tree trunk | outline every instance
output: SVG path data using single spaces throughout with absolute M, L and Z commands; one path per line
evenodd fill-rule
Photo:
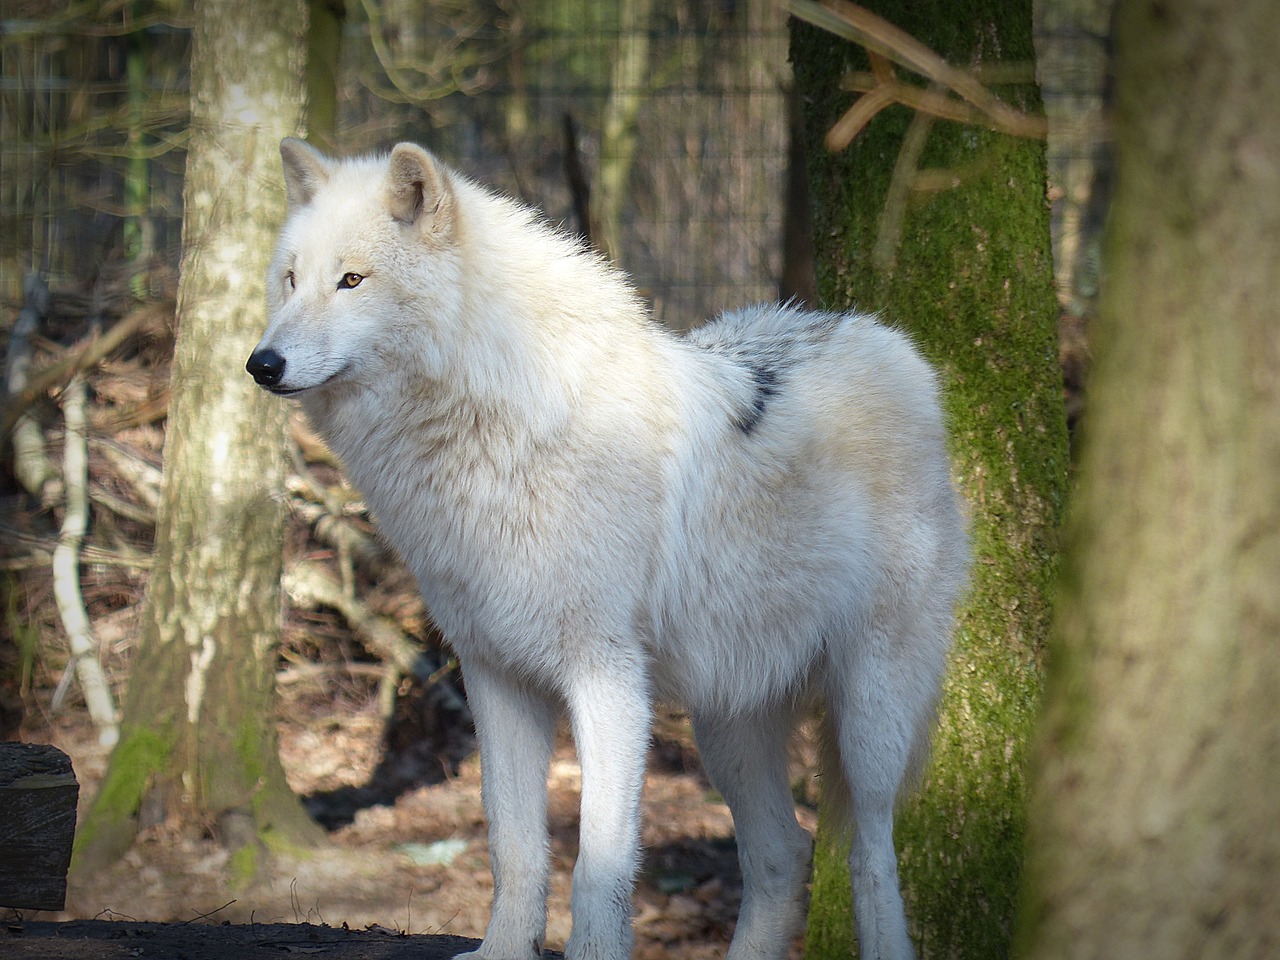
M 147 293 L 146 274 L 148 262 L 154 253 L 154 227 L 148 210 L 150 198 L 150 165 L 146 152 L 145 120 L 149 93 L 149 77 L 147 68 L 146 41 L 141 30 L 133 30 L 126 37 L 125 68 L 128 110 L 127 157 L 124 182 L 125 218 L 123 227 L 124 255 L 131 268 L 131 290 L 138 299 L 144 299 Z M 136 17 L 139 12 L 139 2 L 133 0 L 129 8 L 129 17 Z
M 955 475 L 970 504 L 974 562 L 971 592 L 960 613 L 954 657 L 945 685 L 934 755 L 920 793 L 900 810 L 897 834 L 904 894 L 914 937 L 926 957 L 1001 957 L 1009 951 L 1024 833 L 1027 747 L 1040 693 L 1040 669 L 1066 484 L 1068 449 L 1057 351 L 1044 145 L 968 126 L 916 117 L 902 106 L 878 114 L 847 150 L 831 155 L 821 146 L 824 134 L 853 102 L 839 87 L 845 71 L 870 69 L 861 48 L 796 22 L 791 41 L 797 87 L 805 112 L 820 301 L 827 307 L 883 311 L 887 319 L 907 330 L 942 372 Z M 878 12 L 961 68 L 1003 60 L 1032 64 L 1031 3 L 1004 4 L 995 15 L 985 3 L 935 3 L 880 3 Z M 847 957 L 851 935 L 846 849 L 837 850 L 820 827 L 807 948 L 809 958 Z M 1038 97 L 1024 87 L 1018 106 L 1036 110 Z
M 1280 7 L 1271 0 L 1246 0 L 1224 8 L 1210 0 L 1123 0 L 1117 9 L 1115 43 L 1117 180 L 1078 497 L 1073 520 L 1034 809 L 1023 940 L 1029 957 L 1264 958 L 1280 950 L 1280 655 L 1280 273 L 1276 269 L 1276 239 L 1280 234 L 1280 73 L 1274 66 Z
M 306 125 L 309 141 L 329 154 L 339 152 L 336 140 L 338 113 L 337 80 L 340 66 L 343 30 L 347 16 L 345 0 L 307 0 L 309 18 L 307 34 L 306 74 Z
M 88 869 L 115 858 L 131 843 L 140 819 L 174 816 L 214 825 L 239 852 L 234 862 L 244 880 L 251 875 L 259 854 L 274 840 L 304 841 L 318 834 L 284 781 L 271 718 L 281 607 L 280 593 L 285 408 L 244 375 L 243 363 L 265 324 L 264 268 L 286 207 L 276 144 L 300 129 L 306 5 L 300 0 L 205 0 L 195 6 L 191 71 L 192 117 L 185 186 L 184 243 L 162 501 L 157 528 L 155 561 L 144 604 L 142 633 L 125 706 L 122 735 L 77 846 L 77 866 Z
M 605 254 L 616 261 L 619 256 L 622 212 L 627 195 L 636 152 L 636 118 L 645 94 L 649 59 L 649 34 L 653 10 L 653 0 L 622 0 L 619 7 L 617 45 L 611 72 L 609 92 L 603 111 L 595 194 L 596 206 L 595 217 L 600 233 L 599 240 Z

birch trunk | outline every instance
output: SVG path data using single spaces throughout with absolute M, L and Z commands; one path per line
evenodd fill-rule
M 286 206 L 277 150 L 280 138 L 300 132 L 307 15 L 305 0 L 206 0 L 195 5 L 191 72 L 192 126 L 186 173 L 182 271 L 178 299 L 178 321 L 155 559 L 142 616 L 142 633 L 125 705 L 121 738 L 77 846 L 77 863 L 84 868 L 113 859 L 131 843 L 140 809 L 217 825 L 225 841 L 245 852 L 232 861 L 247 880 L 273 841 L 304 841 L 319 835 L 283 779 L 271 716 L 281 616 L 285 406 L 256 388 L 242 366 L 265 325 L 265 266 Z

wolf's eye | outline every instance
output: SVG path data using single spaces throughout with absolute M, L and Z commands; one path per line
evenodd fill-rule
M 338 289 L 351 289 L 357 287 L 363 280 L 365 276 L 352 272 L 348 272 L 343 275 L 338 284 Z
M 296 280 L 294 272 L 291 269 L 286 275 L 286 280 L 291 290 L 296 289 Z

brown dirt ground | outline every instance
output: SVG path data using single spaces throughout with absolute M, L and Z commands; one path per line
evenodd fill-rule
M 390 804 L 356 810 L 354 821 L 330 832 L 328 844 L 300 858 L 275 858 L 268 876 L 248 890 L 228 889 L 226 850 L 212 839 L 175 833 L 162 826 L 146 832 L 120 863 L 94 877 L 71 877 L 65 911 L 22 915 L 0 909 L 0 954 L 24 958 L 175 957 L 210 960 L 299 952 L 346 958 L 451 955 L 466 946 L 428 936 L 482 937 L 492 893 L 481 800 L 478 756 L 472 755 L 444 782 L 407 791 Z M 644 796 L 645 862 L 635 895 L 636 959 L 696 960 L 724 956 L 740 902 L 741 890 L 730 813 L 700 770 L 685 719 L 673 714 L 658 721 Z M 316 700 L 283 704 L 279 726 L 282 760 L 294 791 L 303 797 L 366 784 L 378 762 L 383 724 L 373 701 L 337 696 L 318 709 Z M 576 852 L 580 771 L 568 736 L 563 734 L 551 767 L 550 804 L 553 867 L 547 947 L 561 950 L 569 932 L 570 875 Z M 105 768 L 107 756 L 79 711 L 67 710 L 30 739 L 52 743 L 71 755 L 81 787 L 81 816 Z M 455 841 L 449 863 L 424 863 L 438 841 Z M 801 805 L 799 819 L 812 830 L 813 812 Z

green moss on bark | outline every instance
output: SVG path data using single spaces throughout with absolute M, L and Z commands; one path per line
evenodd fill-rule
M 793 28 L 792 57 L 805 114 L 820 296 L 825 306 L 876 311 L 909 333 L 942 372 L 955 476 L 969 503 L 975 561 L 971 593 L 961 611 L 953 662 L 945 686 L 934 756 L 920 792 L 903 805 L 897 832 L 905 897 L 914 935 L 925 957 L 1000 957 L 1008 954 L 1024 842 L 1028 746 L 1041 692 L 1040 661 L 1047 632 L 1065 493 L 1068 450 L 1058 362 L 1043 144 L 938 121 L 930 128 L 918 167 L 956 173 L 948 190 L 910 192 L 901 216 L 901 241 L 890 260 L 873 258 L 898 151 L 913 116 L 896 106 L 877 116 L 849 149 L 832 156 L 821 145 L 822 135 L 852 102 L 838 84 L 846 70 L 869 68 L 859 48 L 799 23 Z M 1032 60 L 1030 3 L 911 4 L 877 11 L 955 63 Z M 807 951 L 810 958 L 847 957 L 852 932 L 844 850 L 833 849 L 822 829 L 818 847 Z M 1035 109 L 1035 96 L 1022 90 L 1021 106 Z
M 152 729 L 135 727 L 127 730 L 114 750 L 107 773 L 93 801 L 90 812 L 77 831 L 73 851 L 73 871 L 91 871 L 114 861 L 131 846 L 136 834 L 137 816 L 144 794 L 157 774 L 166 769 L 174 748 L 173 740 Z

